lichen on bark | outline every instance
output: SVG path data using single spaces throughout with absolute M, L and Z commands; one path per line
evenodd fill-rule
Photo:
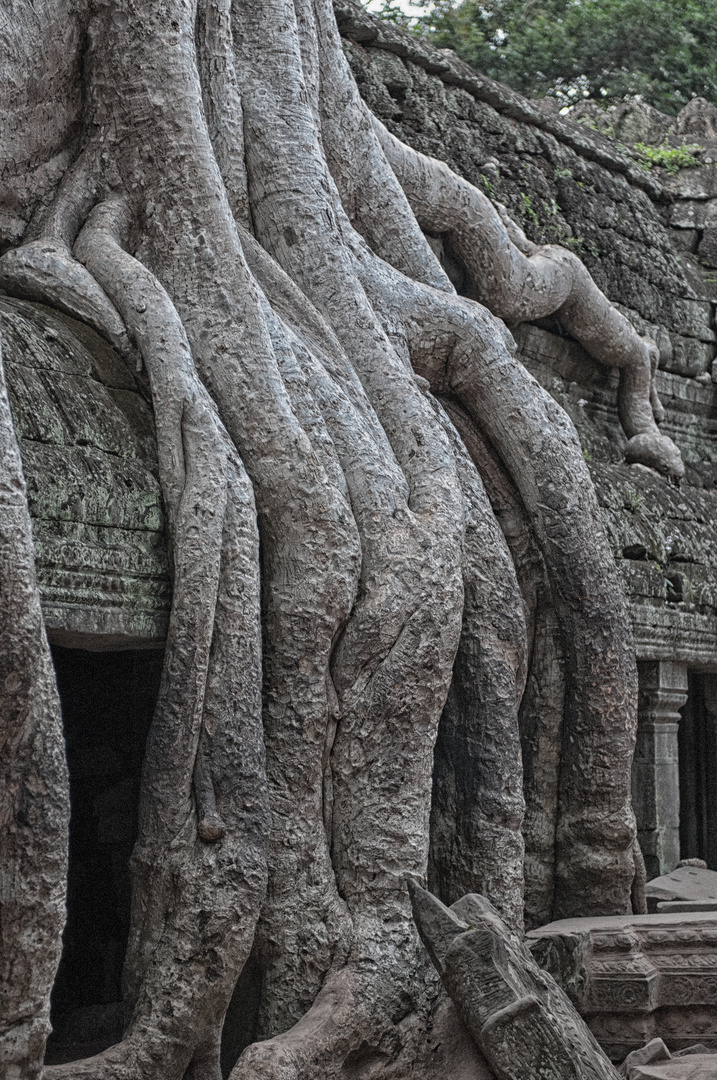
M 217 1079 L 221 1027 L 233 990 L 248 958 L 262 979 L 255 1039 L 236 1062 L 232 1080 L 339 1077 L 364 1064 L 389 1076 L 422 1075 L 422 1049 L 440 998 L 413 926 L 406 879 L 431 877 L 449 903 L 465 892 L 483 892 L 516 928 L 523 919 L 523 800 L 519 710 L 525 686 L 545 714 L 522 721 L 541 746 L 528 781 L 545 789 L 544 815 L 527 831 L 532 888 L 541 858 L 547 866 L 531 905 L 543 916 L 626 912 L 635 873 L 629 766 L 634 735 L 636 674 L 625 607 L 577 436 L 567 416 L 520 365 L 507 324 L 557 311 L 596 359 L 622 369 L 621 415 L 634 457 L 679 477 L 680 454 L 656 427 L 653 344 L 635 335 L 570 252 L 531 245 L 503 212 L 444 167 L 399 144 L 367 114 L 344 58 L 330 0 L 46 0 L 0 14 L 12 92 L 0 124 L 0 157 L 14 214 L 0 265 L 0 287 L 10 294 L 44 302 L 89 323 L 128 357 L 138 347 L 151 385 L 173 567 L 173 606 L 162 687 L 145 760 L 133 874 L 132 926 L 125 970 L 128 1025 L 123 1040 L 94 1059 L 44 1069 L 44 1078 Z M 457 296 L 421 229 L 448 234 L 472 282 L 473 298 Z M 39 1070 L 43 1038 L 22 1044 L 10 1030 L 5 1041 L 19 1077 Z M 52 963 L 33 969 L 34 1015 L 46 1018 Z M 57 904 L 25 917 L 60 948 Z M 61 828 L 47 835 L 48 865 L 62 866 L 66 842 Z M 15 535 L 30 583 L 31 543 L 27 525 Z M 29 38 L 38 34 L 50 63 L 27 62 Z M 54 692 L 48 667 L 29 706 Z M 64 52 L 49 40 L 53 23 L 63 25 Z M 551 668 L 548 709 L 539 688 Z

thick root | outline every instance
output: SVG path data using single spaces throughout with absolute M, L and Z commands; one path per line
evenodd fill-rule
M 121 352 L 129 352 L 129 341 L 123 322 L 114 306 L 92 276 L 72 257 L 69 247 L 62 241 L 49 238 L 31 241 L 21 247 L 7 252 L 0 260 L 0 287 L 10 295 L 50 304 L 74 318 L 89 324 Z
M 434 757 L 429 884 L 450 904 L 469 891 L 486 895 L 512 926 L 523 926 L 523 843 L 521 828 L 524 808 L 517 708 L 523 689 L 527 659 L 526 629 L 516 574 L 508 547 L 492 512 L 480 476 L 448 418 L 444 422 L 454 447 L 466 514 L 463 567 L 465 596 L 461 640 L 453 669 L 451 686 L 440 724 Z
M 568 676 L 566 727 L 562 756 L 556 880 L 557 911 L 563 914 L 617 914 L 629 910 L 629 894 L 634 871 L 632 852 L 634 828 L 630 797 L 630 777 L 624 765 L 633 751 L 636 716 L 636 667 L 625 603 L 578 438 L 567 416 L 516 360 L 514 340 L 488 313 L 470 301 L 443 295 L 406 279 L 371 256 L 366 258 L 362 279 L 375 304 L 384 306 L 384 318 L 402 320 L 414 365 L 436 390 L 453 392 L 493 443 L 510 473 L 529 514 L 546 563 L 566 645 Z
M 331 181 L 318 153 L 307 159 L 306 144 L 320 144 L 314 117 L 298 77 L 301 49 L 292 5 L 279 0 L 262 13 L 242 4 L 242 90 L 248 140 L 246 160 L 257 236 L 329 324 L 362 384 L 405 478 L 397 485 L 377 467 L 375 448 L 340 428 L 335 405 L 324 413 L 341 461 L 361 538 L 363 565 L 358 599 L 333 657 L 332 672 L 340 712 L 331 757 L 333 862 L 339 886 L 353 919 L 353 933 L 345 976 L 360 980 L 362 1009 L 353 1009 L 350 1023 L 322 1024 L 321 1071 L 333 1076 L 351 1048 L 375 1037 L 375 1029 L 397 1013 L 398 988 L 415 961 L 415 935 L 411 929 L 403 875 L 425 873 L 432 750 L 438 718 L 446 695 L 460 627 L 462 504 L 449 445 L 410 370 L 374 314 L 356 278 L 344 236 L 352 234 L 335 193 L 329 212 L 321 192 L 331 190 Z M 246 1052 L 243 1062 L 267 1054 L 277 1071 L 292 1037 L 292 1059 L 306 1061 L 304 1075 L 315 1075 L 318 1048 L 311 1041 L 321 997 L 292 1032 Z M 274 117 L 284 132 L 281 159 L 277 159 Z M 297 182 L 287 193 L 284 178 L 288 171 Z M 284 117 L 292 116 L 291 138 L 285 136 Z M 266 83 L 273 88 L 272 104 L 266 101 Z M 281 228 L 281 221 L 293 221 L 291 230 Z M 273 30 L 267 44 L 267 19 Z M 328 387 L 322 400 L 330 404 Z
M 628 460 L 639 461 L 677 479 L 685 473 L 680 454 L 672 441 L 658 432 L 655 415 L 662 415 L 653 381 L 657 354 L 655 342 L 639 336 L 628 320 L 611 305 L 575 254 L 554 245 L 538 247 L 521 243 L 514 226 L 509 230 L 500 214 L 487 197 L 440 162 L 411 149 L 390 134 L 374 116 L 372 122 L 389 163 L 395 173 L 422 228 L 430 232 L 447 235 L 454 250 L 467 269 L 474 297 L 511 325 L 556 313 L 565 327 L 596 361 L 622 370 L 618 395 L 620 418 L 628 438 Z
M 275 884 L 268 904 L 295 905 L 290 924 L 278 916 L 275 941 L 262 936 L 271 1026 L 289 1023 L 308 1005 L 332 959 L 335 935 L 331 924 L 341 920 L 341 906 L 331 868 L 323 825 L 322 797 L 325 743 L 331 723 L 328 670 L 332 645 L 353 604 L 360 563 L 358 534 L 344 494 L 331 483 L 296 416 L 279 368 L 258 288 L 246 266 L 227 195 L 198 105 L 198 84 L 193 59 L 194 23 L 183 9 L 175 26 L 148 15 L 146 5 L 123 0 L 124 24 L 100 16 L 94 32 L 98 119 L 125 142 L 120 166 L 127 191 L 141 193 L 140 212 L 150 206 L 140 255 L 169 289 L 191 343 L 197 366 L 254 483 L 261 534 L 264 577 L 265 693 L 264 722 L 273 823 L 270 863 Z M 140 105 L 148 70 L 157 84 L 182 87 L 171 106 L 153 122 L 153 151 L 162 167 L 148 170 L 141 137 L 145 118 Z M 301 922 L 308 928 L 303 948 L 284 947 L 284 934 L 299 932 Z M 127 85 L 127 109 L 117 116 L 115 86 Z
M 320 79 L 319 108 L 322 138 L 327 164 L 340 195 L 342 206 L 350 221 L 375 252 L 412 278 L 449 293 L 455 291 L 427 242 L 405 195 L 386 159 L 373 127 L 372 119 L 362 100 L 342 48 L 331 0 L 302 0 L 304 8 L 313 7 Z
M 4 882 L 0 899 L 0 1074 L 32 1080 L 39 1074 L 49 1031 L 50 992 L 60 958 L 65 912 L 69 811 L 69 787 L 59 700 L 35 577 L 32 532 L 18 443 L 15 436 L 0 352 L 0 860 Z
M 124 1075 L 149 1075 L 150 1061 L 161 1051 L 165 1076 L 183 1076 L 203 1031 L 189 1022 L 223 1015 L 252 940 L 266 881 L 267 808 L 262 735 L 258 554 L 254 504 L 246 473 L 195 371 L 189 345 L 172 302 L 152 274 L 119 247 L 125 207 L 116 198 L 96 208 L 84 228 L 75 249 L 118 306 L 142 352 L 149 374 L 157 419 L 160 477 L 168 509 L 174 556 L 174 596 L 162 684 L 145 756 L 138 843 L 133 854 L 133 914 L 125 977 L 125 1001 L 135 1008 L 124 1043 L 108 1052 L 112 1069 L 124 1051 Z M 208 917 L 196 926 L 195 911 L 204 910 Z
M 201 0 L 196 21 L 192 6 L 151 0 L 116 0 L 94 9 L 88 30 L 88 150 L 10 269 L 24 285 L 96 326 L 126 350 L 124 321 L 146 362 L 154 399 L 161 477 L 172 537 L 175 594 L 165 676 L 145 762 L 125 994 L 133 1014 L 124 1040 L 95 1059 L 47 1070 L 47 1078 L 217 1080 L 220 1021 L 250 946 L 269 871 L 270 885 L 253 948 L 263 982 L 258 1036 L 236 1066 L 234 1077 L 312 1080 L 394 1067 L 437 998 L 411 922 L 405 877 L 425 878 L 434 741 L 451 682 L 462 728 L 489 703 L 483 746 L 471 748 L 476 769 L 505 758 L 509 791 L 490 790 L 465 818 L 466 878 L 478 878 L 519 921 L 520 777 L 516 714 L 525 672 L 525 636 L 518 585 L 477 477 L 427 388 L 459 400 L 507 463 L 539 539 L 571 650 L 568 732 L 575 740 L 562 776 L 557 876 L 563 911 L 583 909 L 599 870 L 602 910 L 623 910 L 634 823 L 626 818 L 624 776 L 590 772 L 595 754 L 610 767 L 629 750 L 634 681 L 614 574 L 574 433 L 560 411 L 516 362 L 505 330 L 477 305 L 456 297 L 430 251 L 349 78 L 327 0 Z M 570 323 L 573 264 L 542 251 L 522 255 L 537 295 L 556 284 L 561 317 Z M 653 388 L 628 341 L 621 403 L 638 439 L 656 434 L 640 410 Z M 128 193 L 132 258 L 121 248 L 121 200 L 114 196 L 90 215 L 71 258 L 69 246 L 102 181 Z M 423 284 L 409 281 L 371 254 L 349 219 L 385 254 Z M 257 512 L 261 539 L 264 650 L 262 726 Z M 590 875 L 569 878 L 579 845 L 590 849 Z M 265 743 L 271 820 L 269 851 L 263 750 Z M 483 697 L 464 696 L 477 671 Z M 464 608 L 462 656 L 452 676 Z M 527 596 L 534 584 L 527 571 L 519 581 Z
M 235 69 L 233 36 L 231 25 L 231 0 L 202 0 L 198 5 L 197 29 L 198 33 L 197 51 L 198 69 L 200 74 L 208 132 L 221 173 L 235 220 L 245 226 L 250 226 L 250 213 L 243 147 L 243 113 Z
M 555 884 L 555 844 L 558 809 L 558 793 L 565 690 L 565 659 L 561 630 L 544 561 L 533 537 L 529 519 L 516 488 L 496 454 L 469 416 L 453 397 L 443 397 L 443 402 L 482 478 L 494 513 L 510 550 L 525 608 L 529 648 L 529 667 L 519 713 L 525 807 L 522 831 L 524 840 L 525 924 L 528 930 L 552 921 Z

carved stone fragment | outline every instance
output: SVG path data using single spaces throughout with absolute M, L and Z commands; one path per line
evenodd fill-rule
M 646 886 L 646 894 L 650 908 L 666 903 L 694 905 L 697 910 L 717 909 L 717 872 L 704 867 L 686 865 L 678 867 L 671 872 L 648 882 Z M 665 909 L 660 906 L 658 910 L 678 910 L 673 906 Z
M 573 1007 L 551 976 L 539 968 L 519 937 L 508 928 L 493 907 L 484 897 L 471 893 L 447 908 L 430 893 L 409 882 L 413 911 L 420 935 L 459 1014 L 499 1080 L 616 1080 L 617 1073 Z
M 717 1049 L 717 915 L 706 912 L 563 920 L 530 932 L 526 939 L 537 961 L 555 977 L 612 1061 L 621 1061 L 630 1052 L 660 1036 L 674 1052 L 702 1042 L 709 1050 Z M 717 1078 L 717 1063 L 713 1075 Z
M 621 1074 L 629 1080 L 713 1080 L 717 1073 L 717 1055 L 708 1051 L 700 1044 L 687 1048 L 672 1055 L 663 1041 L 658 1038 L 652 1040 L 644 1047 L 628 1055 L 620 1070 Z

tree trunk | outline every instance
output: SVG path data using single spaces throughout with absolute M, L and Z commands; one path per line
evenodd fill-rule
M 638 337 L 599 292 L 580 262 L 562 249 L 530 249 L 518 226 L 445 167 L 404 148 L 368 115 L 348 69 L 329 0 L 49 0 L 0 15 L 7 48 L 8 107 L 0 122 L 0 157 L 9 181 L 1 288 L 49 304 L 93 325 L 125 356 L 138 347 L 151 384 L 173 568 L 173 603 L 163 680 L 144 763 L 125 988 L 128 1024 L 123 1040 L 94 1059 L 45 1069 L 44 1079 L 218 1080 L 222 1019 L 247 959 L 261 984 L 257 1026 L 232 1079 L 300 1080 L 355 1075 L 420 1076 L 429 1032 L 444 1006 L 412 920 L 406 880 L 431 878 L 448 903 L 465 892 L 483 891 L 514 926 L 522 924 L 525 879 L 530 918 L 627 911 L 634 871 L 629 762 L 634 735 L 636 676 L 626 611 L 576 434 L 567 416 L 520 365 L 503 318 L 530 318 L 557 310 L 578 327 L 595 358 L 624 368 L 621 414 L 635 458 L 679 476 L 680 454 L 656 429 L 652 344 Z M 3 414 L 12 509 L 0 580 L 13 637 L 0 639 L 23 703 L 4 746 L 9 775 L 27 786 L 25 803 L 8 808 L 23 926 L 43 944 L 42 964 L 12 969 L 13 1001 L 26 1000 L 16 1076 L 34 1076 L 40 1067 L 52 974 L 58 955 L 68 790 L 61 777 L 57 704 L 32 576 L 32 543 L 8 412 Z M 420 228 L 444 230 L 484 288 L 475 301 L 457 297 Z M 528 815 L 524 860 L 520 699 Z M 465 1034 L 444 1058 L 446 1073 L 465 1051 Z M 28 834 L 49 798 L 52 821 Z M 3 928 L 3 966 L 15 955 Z
M 49 996 L 60 955 L 65 912 L 69 807 L 69 788 L 59 701 L 35 578 L 31 527 L 18 444 L 15 436 L 5 382 L 0 345 L 0 866 L 0 1069 L 9 1079 L 38 1076 L 49 1030 Z

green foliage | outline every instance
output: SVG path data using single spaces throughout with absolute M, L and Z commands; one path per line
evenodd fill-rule
M 532 96 L 552 95 L 566 104 L 588 97 L 608 105 L 638 94 L 650 104 L 669 114 L 675 114 L 696 94 L 717 104 L 717 6 L 714 0 L 438 0 L 429 7 L 429 0 L 414 0 L 414 4 L 427 8 L 426 14 L 413 20 L 399 11 L 398 0 L 382 0 L 389 17 L 409 25 L 441 47 L 450 47 L 481 71 Z
M 406 14 L 402 7 L 400 0 L 362 0 L 371 12 L 379 17 L 410 29 L 414 27 L 416 19 Z
M 649 169 L 654 166 L 662 168 L 669 173 L 675 173 L 682 168 L 696 166 L 701 163 L 692 155 L 702 148 L 696 144 L 685 145 L 677 148 L 671 146 L 665 142 L 659 146 L 651 146 L 639 141 L 633 147 L 640 157 L 640 163 L 644 168 Z
M 598 249 L 593 242 L 580 235 L 573 236 L 558 238 L 558 242 L 563 246 L 573 251 L 581 257 L 588 253 L 595 257 L 599 257 L 600 253 Z
M 634 488 L 627 486 L 623 489 L 624 503 L 625 508 L 633 512 L 637 512 L 641 510 L 644 502 L 644 498 L 642 494 L 637 492 Z
M 531 221 L 538 226 L 540 223 L 538 216 L 532 206 L 530 197 L 527 193 L 522 193 L 521 198 L 521 212 L 524 219 Z

